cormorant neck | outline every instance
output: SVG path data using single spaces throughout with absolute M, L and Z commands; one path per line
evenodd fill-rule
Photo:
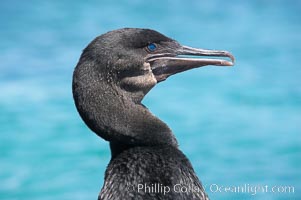
M 132 146 L 145 146 L 168 145 L 177 146 L 177 142 L 172 132 L 165 123 L 150 113 L 148 109 L 139 102 L 135 101 L 128 94 L 128 92 L 120 88 L 118 84 L 113 81 L 109 78 L 104 78 L 89 65 L 83 65 L 79 63 L 74 72 L 73 81 L 73 94 L 76 106 L 81 116 L 88 127 L 98 135 L 111 143 L 112 155 L 125 148 Z
M 110 142 L 111 155 L 112 159 L 116 157 L 118 155 L 125 150 L 129 149 L 129 148 L 133 147 L 133 145 L 123 144 L 122 143 Z

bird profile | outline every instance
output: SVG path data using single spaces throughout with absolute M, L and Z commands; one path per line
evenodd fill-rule
M 196 175 L 190 162 L 183 153 L 179 150 L 178 143 L 171 129 L 161 120 L 155 116 L 141 103 L 146 94 L 157 84 L 167 79 L 169 76 L 195 68 L 209 65 L 224 66 L 233 66 L 234 58 L 229 52 L 225 51 L 198 49 L 181 45 L 176 41 L 154 30 L 133 28 L 124 28 L 105 33 L 94 39 L 84 50 L 74 71 L 72 87 L 75 104 L 80 116 L 89 128 L 99 136 L 110 143 L 111 159 L 105 173 L 105 178 L 103 186 L 98 197 L 99 200 L 137 200 L 160 199 L 164 200 L 209 199 L 201 183 Z M 230 59 L 215 59 L 204 58 L 203 56 L 226 57 Z M 183 192 L 182 188 L 190 189 Z

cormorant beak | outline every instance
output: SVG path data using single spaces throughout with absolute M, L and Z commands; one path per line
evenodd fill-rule
M 226 51 L 210 50 L 192 48 L 187 46 L 182 46 L 176 50 L 175 53 L 163 53 L 153 54 L 147 58 L 147 62 L 150 63 L 152 71 L 156 78 L 158 83 L 166 79 L 170 76 L 187 70 L 208 65 L 223 66 L 234 66 L 234 56 L 230 53 Z M 206 56 L 223 57 L 227 57 L 231 59 L 231 61 L 220 59 L 208 59 L 197 56 Z

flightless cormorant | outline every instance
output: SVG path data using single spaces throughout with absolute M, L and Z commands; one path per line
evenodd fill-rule
M 73 95 L 78 112 L 88 127 L 98 135 L 110 143 L 112 157 L 106 171 L 104 184 L 99 195 L 98 199 L 109 200 L 138 200 L 159 199 L 166 200 L 209 199 L 195 173 L 191 164 L 184 154 L 179 150 L 176 138 L 169 127 L 162 121 L 151 113 L 141 102 L 145 95 L 158 83 L 177 73 L 191 69 L 208 65 L 227 66 L 233 66 L 234 58 L 228 51 L 222 51 L 199 49 L 183 46 L 176 41 L 150 29 L 125 28 L 106 33 L 93 40 L 84 50 L 74 71 L 73 78 Z M 231 61 L 220 59 L 207 59 L 199 56 L 216 56 L 229 57 Z

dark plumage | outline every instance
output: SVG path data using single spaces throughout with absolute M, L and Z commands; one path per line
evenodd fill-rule
M 126 200 L 133 199 L 169 199 L 173 200 L 182 199 L 204 199 L 208 198 L 189 161 L 179 149 L 174 135 L 167 125 L 151 113 L 141 102 L 143 98 L 151 88 L 171 75 L 193 68 L 208 65 L 232 66 L 233 57 L 230 53 L 223 51 L 212 51 L 181 46 L 178 42 L 152 30 L 146 29 L 130 29 L 126 28 L 109 32 L 98 37 L 90 43 L 83 52 L 74 72 L 73 79 L 73 94 L 76 106 L 80 115 L 89 128 L 102 138 L 110 142 L 112 157 L 106 171 L 104 184 L 98 199 L 122 199 Z M 176 57 L 180 55 L 192 55 L 223 56 L 230 57 L 232 62 L 224 60 Z M 164 194 L 163 191 L 146 190 L 145 186 L 152 188 L 156 186 L 169 187 L 170 191 Z M 174 190 L 176 185 L 191 189 L 185 193 Z M 145 189 L 140 189 L 142 184 Z

